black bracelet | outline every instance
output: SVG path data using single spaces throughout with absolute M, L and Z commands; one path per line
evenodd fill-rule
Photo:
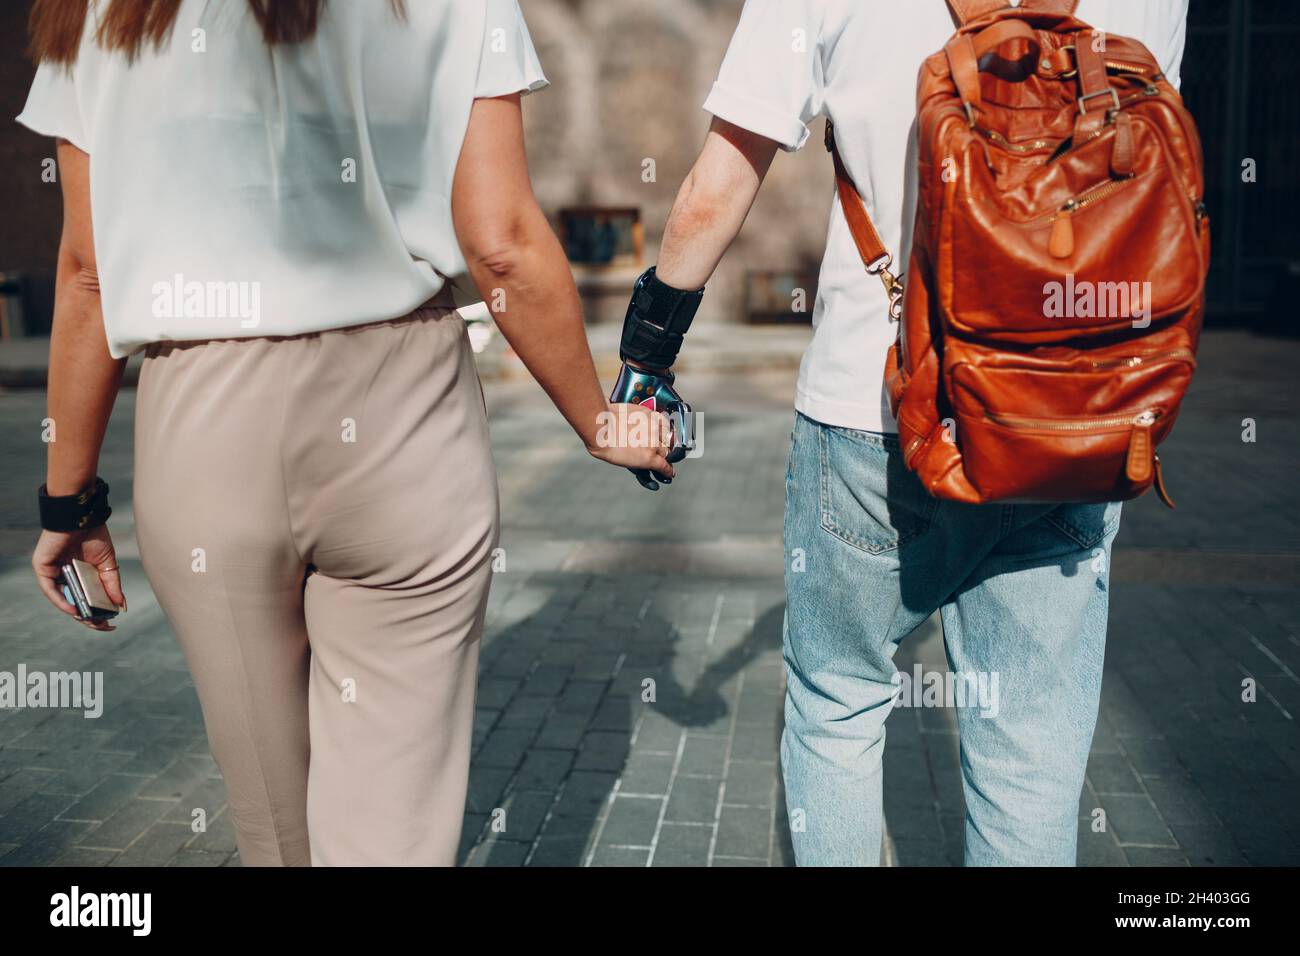
M 38 491 L 38 501 L 42 529 L 58 532 L 71 532 L 88 530 L 103 525 L 112 513 L 108 500 L 109 485 L 97 477 L 92 485 L 73 495 L 59 496 L 48 496 L 46 484 L 41 485 Z

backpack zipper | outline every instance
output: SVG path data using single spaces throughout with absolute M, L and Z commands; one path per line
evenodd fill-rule
M 1121 180 L 1111 180 L 1093 187 L 1067 200 L 1058 210 L 1043 214 L 1030 220 L 1031 223 L 1047 219 L 1052 223 L 1048 241 L 1048 251 L 1051 256 L 1058 259 L 1068 259 L 1073 253 L 1075 244 L 1072 217 L 1074 213 L 1109 195 L 1132 181 L 1134 175 Z
M 1120 368 L 1132 368 L 1148 363 L 1170 359 L 1176 359 L 1185 361 L 1195 364 L 1195 355 L 1190 349 L 1182 348 L 1177 348 L 1151 353 L 1145 353 L 1116 359 L 1104 360 L 1096 360 L 1091 363 L 1094 370 L 1104 370 Z
M 1132 414 L 1074 419 L 1045 419 L 985 411 L 985 417 L 994 423 L 1009 428 L 1051 431 L 1084 432 L 1100 429 L 1116 429 L 1122 426 L 1132 426 L 1149 427 L 1155 424 L 1164 412 L 1157 408 L 1142 411 L 1136 415 Z
M 975 130 L 1003 148 L 1020 153 L 1027 153 L 1045 149 L 1053 145 L 1051 141 L 1039 139 L 1023 143 L 1015 143 L 1010 141 L 1004 136 L 996 131 L 977 126 Z

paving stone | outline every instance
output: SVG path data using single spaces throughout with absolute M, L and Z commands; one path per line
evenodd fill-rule
M 548 790 L 515 790 L 506 799 L 503 806 L 504 814 L 489 814 L 488 838 L 514 842 L 531 843 L 537 836 L 547 815 L 555 801 L 555 793 Z
M 64 811 L 63 815 L 65 819 L 76 820 L 105 821 L 132 800 L 148 781 L 148 778 L 135 775 L 111 774 L 104 777 L 98 785 Z
M 616 772 L 622 770 L 628 758 L 630 744 L 626 735 L 620 733 L 599 731 L 589 733 L 584 737 L 573 767 L 582 770 L 600 770 Z
M 480 680 L 477 692 L 477 706 L 498 711 L 504 708 L 510 701 L 518 689 L 521 681 L 514 679 L 490 678 Z
M 181 756 L 163 771 L 145 783 L 137 793 L 139 797 L 162 799 L 179 799 L 187 795 L 197 786 L 206 783 L 215 765 L 211 759 Z
M 703 867 L 709 865 L 709 848 L 715 829 L 712 824 L 700 825 L 665 822 L 660 831 L 651 862 L 652 867 Z
M 1149 846 L 1171 847 L 1176 846 L 1175 840 L 1150 799 L 1144 795 L 1100 794 L 1102 805 L 1106 812 L 1108 827 L 1121 845 L 1131 844 Z
M 717 817 L 718 802 L 722 783 L 716 778 L 678 776 L 673 782 L 668 799 L 665 820 L 675 822 L 713 823 Z
M 769 808 L 774 805 L 780 770 L 776 763 L 763 761 L 740 761 L 732 760 L 728 767 L 724 800 L 727 805 L 742 805 Z
M 594 714 L 606 689 L 606 683 L 598 681 L 574 679 L 570 681 L 556 703 L 556 709 L 560 712 L 571 713 Z
M 1174 824 L 1170 827 L 1180 847 L 1192 866 L 1246 866 L 1247 861 L 1226 829 L 1219 825 Z
M 536 747 L 570 750 L 577 750 L 588 728 L 588 719 L 581 713 L 551 713 L 547 718 L 535 742 Z
M 899 838 L 894 839 L 898 867 L 932 867 L 952 865 L 945 842 L 935 839 Z
M 649 847 L 654 837 L 664 800 L 656 798 L 617 796 L 611 805 L 598 841 L 603 845 L 636 846 Z
M 472 765 L 469 778 L 467 801 L 467 808 L 469 813 L 485 815 L 501 805 L 501 799 L 512 776 L 510 770 Z
M 774 729 L 762 724 L 737 724 L 732 742 L 730 755 L 733 760 L 745 760 L 776 761 L 779 756 L 779 734 Z
M 1077 862 L 1079 866 L 1122 867 L 1129 866 L 1128 860 L 1111 831 L 1094 832 L 1088 823 L 1080 822 L 1077 850 Z
M 25 843 L 16 847 L 10 852 L 0 856 L 0 865 L 18 867 L 42 867 L 52 865 L 66 850 L 69 844 L 74 843 L 95 824 L 80 822 L 53 820 L 31 834 Z
M 1183 851 L 1177 848 L 1161 848 L 1126 846 L 1123 851 L 1132 867 L 1170 867 L 1189 866 L 1188 861 Z
M 555 704 L 550 697 L 533 697 L 517 696 L 502 713 L 497 725 L 504 729 L 515 729 L 536 732 L 540 728 Z
M 685 739 L 678 767 L 678 773 L 686 775 L 723 777 L 725 771 L 729 741 L 725 736 L 706 736 L 688 733 Z
M 1092 753 L 1088 762 L 1087 776 L 1088 782 L 1094 791 L 1100 795 L 1113 794 L 1142 794 L 1142 790 L 1139 778 L 1127 757 L 1119 753 Z
M 75 802 L 76 797 L 63 794 L 50 794 L 38 792 L 30 795 L 9 809 L 0 819 L 0 840 L 22 844 L 28 840 L 34 833 L 55 819 L 64 810 Z
M 0 819 L 16 806 L 33 795 L 41 792 L 58 775 L 57 771 L 24 768 L 12 773 L 0 782 Z M 3 824 L 0 822 L 0 840 L 3 840 Z
M 467 867 L 518 867 L 523 865 L 527 857 L 530 847 L 528 843 L 494 840 L 489 842 L 481 843 L 472 850 L 466 862 Z
M 65 850 L 51 865 L 61 867 L 83 868 L 88 867 L 105 867 L 119 855 L 119 851 L 87 848 L 73 846 Z M 0 860 L 0 866 L 4 862 Z
M 158 822 L 146 830 L 118 857 L 111 862 L 109 866 L 165 866 L 188 844 L 195 835 L 186 824 Z
M 552 836 L 544 832 L 533 849 L 528 865 L 535 867 L 575 867 L 584 865 L 588 851 L 588 840 L 582 837 L 572 837 Z
M 574 764 L 576 755 L 573 751 L 534 749 L 527 753 L 515 779 L 514 786 L 521 789 L 543 789 L 553 791 L 557 790 Z
M 632 745 L 634 750 L 676 754 L 683 734 L 682 728 L 654 707 L 647 711 L 638 727 Z
M 492 732 L 472 761 L 476 765 L 486 767 L 513 769 L 520 764 L 535 736 L 533 731 L 501 727 Z
M 1204 795 L 1189 776 L 1180 775 L 1167 777 L 1143 777 L 1143 784 L 1164 821 L 1171 826 L 1177 824 L 1213 825 L 1219 822 L 1207 804 Z
M 646 753 L 634 751 L 628 758 L 620 776 L 621 790 L 625 793 L 655 795 L 667 795 L 670 786 L 675 758 L 669 754 Z
M 92 848 L 124 850 L 137 839 L 169 809 L 172 804 L 167 801 L 132 798 L 104 821 L 85 834 L 80 842 Z
M 646 849 L 628 847 L 602 846 L 596 849 L 591 865 L 599 867 L 643 867 L 647 865 L 650 850 Z
M 769 856 L 772 826 L 772 815 L 770 811 L 760 808 L 729 806 L 723 805 L 718 822 L 716 855 L 759 858 L 766 860 Z
M 182 850 L 175 855 L 166 865 L 174 867 L 219 867 L 226 861 L 226 854 L 187 850 Z
M 529 674 L 520 691 L 521 695 L 552 698 L 560 694 L 573 670 L 572 666 L 546 663 L 539 665 Z

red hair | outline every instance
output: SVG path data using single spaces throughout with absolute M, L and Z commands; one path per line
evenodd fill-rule
M 107 6 L 96 32 L 96 42 L 106 49 L 123 51 L 130 59 L 136 57 L 147 42 L 159 47 L 169 38 L 183 0 L 106 0 Z M 76 61 L 91 0 L 34 0 L 29 21 L 30 55 L 36 62 L 50 61 L 71 65 Z M 314 35 L 326 0 L 247 0 L 268 44 L 291 44 L 303 41 Z M 396 15 L 404 16 L 404 0 L 389 0 Z

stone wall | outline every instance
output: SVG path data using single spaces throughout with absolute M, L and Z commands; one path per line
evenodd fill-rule
M 639 206 L 645 225 L 648 264 L 653 262 L 671 204 L 705 137 L 711 117 L 700 109 L 713 83 L 742 6 L 741 0 L 520 0 L 551 87 L 525 100 L 530 163 L 538 196 L 549 213 L 569 205 Z M 779 155 L 739 240 L 718 271 L 700 314 L 700 321 L 739 321 L 742 317 L 742 276 L 747 269 L 815 270 L 822 254 L 833 189 L 830 159 L 820 146 L 820 122 L 801 153 Z M 655 159 L 657 182 L 642 182 L 643 160 Z

